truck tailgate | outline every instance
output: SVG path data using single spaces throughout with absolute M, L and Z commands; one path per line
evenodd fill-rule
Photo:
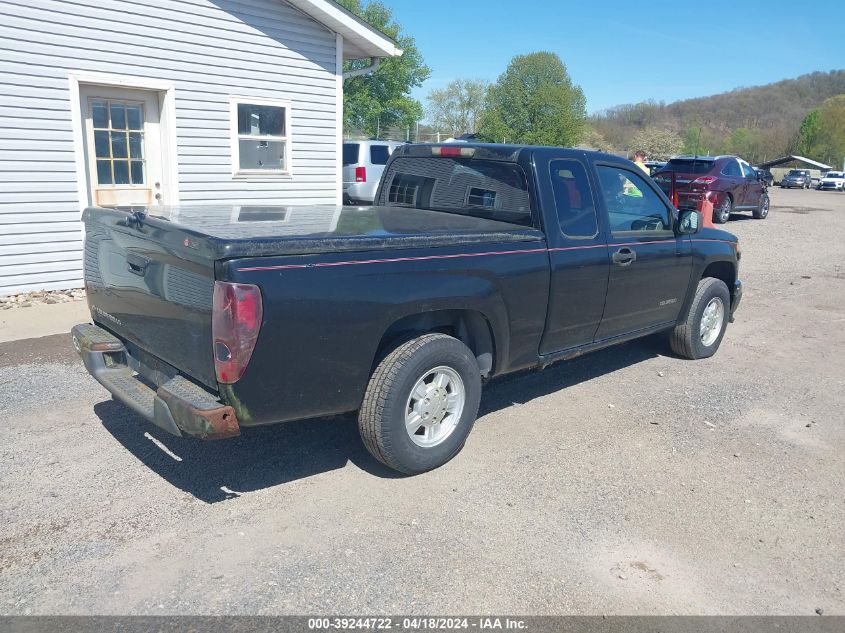
M 119 337 L 133 355 L 153 368 L 160 361 L 210 387 L 217 389 L 212 352 L 211 314 L 214 283 L 214 257 L 193 234 L 175 225 L 145 223 L 143 218 L 124 211 L 94 208 L 86 210 L 83 216 L 86 234 L 84 266 L 87 294 L 93 320 Z

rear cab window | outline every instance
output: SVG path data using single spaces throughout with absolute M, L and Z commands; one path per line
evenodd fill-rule
M 378 204 L 433 210 L 484 218 L 526 226 L 534 226 L 526 174 L 517 163 L 490 160 L 449 157 L 416 157 L 408 156 L 394 159 L 384 176 Z

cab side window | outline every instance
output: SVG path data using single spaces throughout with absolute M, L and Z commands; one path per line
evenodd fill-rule
M 584 166 L 579 161 L 562 159 L 550 161 L 550 175 L 560 228 L 564 236 L 570 239 L 587 239 L 595 237 L 598 233 L 597 216 L 593 198 Z
M 670 211 L 659 196 L 645 180 L 644 176 L 620 167 L 598 166 L 597 170 L 604 201 L 607 208 L 611 233 L 614 237 L 625 236 L 635 237 L 639 235 L 648 236 L 673 232 Z

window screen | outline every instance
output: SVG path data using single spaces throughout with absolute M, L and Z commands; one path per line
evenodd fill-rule
M 287 117 L 287 108 L 282 106 L 247 103 L 236 103 L 237 123 L 237 170 L 260 171 L 283 171 L 287 169 L 287 146 L 288 142 Z

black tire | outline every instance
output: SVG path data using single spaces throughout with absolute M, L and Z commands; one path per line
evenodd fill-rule
M 724 199 L 718 206 L 714 208 L 713 215 L 713 222 L 719 224 L 723 224 L 727 222 L 733 209 L 732 201 L 729 195 L 725 195 Z
M 684 321 L 676 325 L 671 335 L 670 341 L 672 350 L 680 356 L 694 360 L 710 357 L 718 350 L 727 326 L 730 309 L 730 295 L 727 287 L 724 282 L 716 278 L 706 277 L 699 282 L 694 298 Z M 717 337 L 708 345 L 703 344 L 701 334 L 701 323 L 705 308 L 715 297 L 722 301 L 723 316 L 720 330 Z
M 768 215 L 770 202 L 769 198 L 767 194 L 763 193 L 761 196 L 760 201 L 757 208 L 753 210 L 753 217 L 756 219 L 765 219 Z
M 448 462 L 461 450 L 475 422 L 481 395 L 481 378 L 479 366 L 471 350 L 458 340 L 445 334 L 435 333 L 421 336 L 399 345 L 380 362 L 371 376 L 358 417 L 359 431 L 367 450 L 380 462 L 393 469 L 406 474 L 416 474 L 431 470 Z M 458 374 L 462 381 L 465 393 L 464 408 L 454 429 L 441 443 L 431 447 L 421 447 L 412 440 L 405 427 L 406 404 L 417 382 L 427 371 L 442 366 L 448 367 Z

